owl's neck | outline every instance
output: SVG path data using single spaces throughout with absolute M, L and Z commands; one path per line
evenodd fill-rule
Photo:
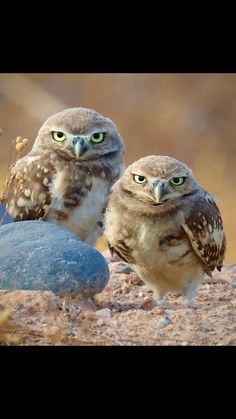
M 168 201 L 160 205 L 153 205 L 151 202 L 139 200 L 132 192 L 125 189 L 119 186 L 115 193 L 112 194 L 110 199 L 113 200 L 113 205 L 119 206 L 124 214 L 133 214 L 133 218 L 137 220 L 148 217 L 150 221 L 154 222 L 159 218 L 165 217 L 169 215 L 172 215 L 182 208 L 184 204 L 184 199 L 177 199 Z M 117 200 L 117 193 L 119 197 Z
M 70 155 L 60 150 L 52 151 L 57 154 L 57 156 L 62 163 L 66 162 L 70 164 L 73 170 L 84 173 L 87 176 L 93 176 L 102 178 L 107 180 L 112 183 L 113 183 L 119 178 L 122 173 L 124 169 L 123 158 L 122 154 L 118 151 L 111 152 L 92 160 L 78 160 Z

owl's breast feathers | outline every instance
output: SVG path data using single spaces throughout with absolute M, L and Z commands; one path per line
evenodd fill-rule
M 194 203 L 188 214 L 186 215 L 182 226 L 189 239 L 193 249 L 196 254 L 202 261 L 206 272 L 211 276 L 211 272 L 216 268 L 220 271 L 223 263 L 226 249 L 226 240 L 221 216 L 220 212 L 212 196 L 207 193 L 203 193 Z

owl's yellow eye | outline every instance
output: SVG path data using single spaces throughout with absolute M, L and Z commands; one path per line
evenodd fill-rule
M 180 186 L 181 185 L 185 182 L 185 178 L 183 177 L 175 177 L 171 179 L 170 182 L 172 184 L 176 186 Z
M 55 141 L 61 142 L 65 140 L 66 139 L 66 135 L 62 132 L 52 131 L 52 136 Z
M 139 175 L 133 175 L 133 179 L 136 183 L 141 184 L 145 183 L 147 180 L 147 178 L 143 176 Z
M 95 143 L 100 143 L 104 140 L 105 134 L 103 133 L 94 133 L 90 138 L 91 141 Z

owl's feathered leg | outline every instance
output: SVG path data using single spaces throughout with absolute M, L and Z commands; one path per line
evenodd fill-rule
M 193 311 L 199 310 L 197 309 L 199 308 L 195 305 L 194 304 L 192 300 L 193 299 L 190 299 L 188 304 L 187 307 L 188 308 L 192 310 Z
M 199 308 L 193 303 L 193 299 L 196 295 L 197 284 L 193 282 L 187 289 L 188 290 L 184 290 L 184 293 L 187 298 L 189 302 L 188 303 L 187 308 L 189 308 L 194 311 L 195 311 Z
M 164 299 L 162 293 L 159 292 L 161 291 L 154 290 L 154 296 L 153 296 L 155 301 L 155 305 L 158 307 L 162 308 L 164 311 L 165 309 L 166 308 Z

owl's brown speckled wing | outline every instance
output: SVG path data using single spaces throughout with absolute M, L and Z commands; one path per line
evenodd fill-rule
M 203 262 L 206 272 L 209 273 L 215 269 L 221 270 L 226 248 L 226 241 L 221 216 L 218 208 L 214 200 L 210 194 L 206 193 L 198 199 L 187 216 L 185 216 L 185 221 L 182 226 L 187 235 L 194 250 L 197 255 Z
M 118 256 L 123 260 L 128 263 L 135 263 L 134 259 L 133 258 L 131 249 L 127 246 L 124 240 L 119 240 L 121 241 L 117 241 L 116 245 L 112 246 L 108 241 L 108 247 L 112 257 L 114 254 L 114 253 Z
M 50 161 L 50 157 L 45 153 L 40 155 L 33 153 L 26 156 L 14 164 L 7 179 L 4 193 L 1 202 L 6 203 L 8 211 L 14 220 L 15 221 L 19 221 L 33 219 L 41 219 L 45 214 L 51 202 L 51 200 L 48 188 L 54 173 L 53 167 Z

